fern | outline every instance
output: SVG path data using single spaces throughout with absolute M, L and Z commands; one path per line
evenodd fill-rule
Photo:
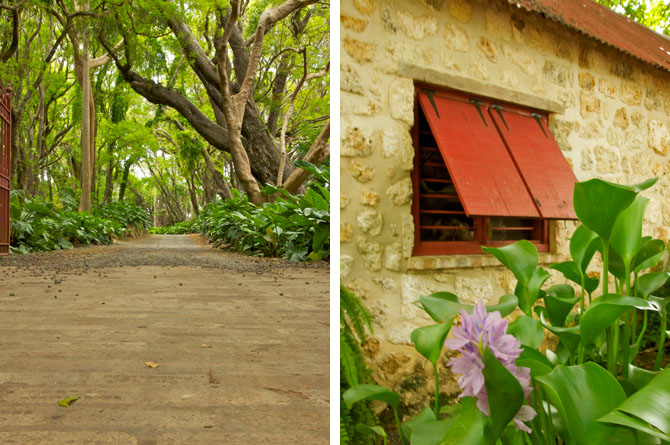
M 340 444 L 373 445 L 378 442 L 375 437 L 359 433 L 355 428 L 357 424 L 373 425 L 378 424 L 378 420 L 368 403 L 357 403 L 351 409 L 347 408 L 342 398 L 343 391 L 351 387 L 363 383 L 369 383 L 371 372 L 365 363 L 361 346 L 365 344 L 368 333 L 372 334 L 372 316 L 355 295 L 341 284 L 340 289 L 340 424 Z

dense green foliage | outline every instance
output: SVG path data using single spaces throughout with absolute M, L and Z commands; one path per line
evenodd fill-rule
M 23 253 L 73 248 L 73 244 L 109 244 L 113 237 L 125 237 L 133 227 L 145 231 L 149 226 L 149 216 L 145 209 L 131 204 L 112 204 L 95 208 L 91 214 L 79 212 L 68 206 L 66 198 L 59 208 L 49 203 L 43 203 L 39 198 L 31 198 L 21 192 L 16 191 L 11 193 L 11 231 L 10 235 L 11 251 L 17 253 Z
M 513 294 L 503 295 L 495 306 L 473 308 L 448 291 L 419 296 L 418 304 L 436 323 L 415 329 L 410 336 L 417 352 L 432 363 L 435 373 L 435 409 L 427 407 L 416 416 L 402 423 L 397 416 L 400 395 L 378 385 L 360 383 L 344 392 L 343 401 L 349 409 L 359 403 L 374 400 L 386 403 L 393 412 L 403 444 L 486 443 L 550 445 L 619 443 L 629 445 L 670 443 L 670 427 L 667 404 L 670 399 L 670 367 L 663 369 L 670 298 L 664 285 L 670 277 L 670 272 L 657 268 L 667 248 L 663 241 L 642 235 L 645 209 L 650 200 L 639 194 L 655 184 L 656 177 L 637 185 L 619 185 L 597 179 L 575 183 L 573 199 L 575 212 L 581 224 L 570 238 L 570 260 L 550 265 L 572 283 L 543 287 L 551 274 L 539 265 L 539 255 L 535 245 L 525 240 L 501 247 L 483 247 L 484 251 L 495 256 L 518 279 Z M 438 359 L 455 319 L 460 311 L 462 322 L 449 344 L 463 354 L 448 364 L 461 375 L 459 382 L 466 395 L 459 404 L 446 410 L 451 416 L 443 419 L 439 398 Z M 650 313 L 660 317 L 655 344 L 655 362 L 642 368 L 639 359 L 641 344 L 649 325 Z M 589 266 L 598 251 L 602 260 L 601 280 L 589 273 Z M 541 351 L 546 329 L 556 336 L 557 346 Z M 365 422 L 360 430 L 386 438 L 386 432 Z M 511 323 L 501 320 L 518 307 L 523 313 Z
M 317 261 L 329 258 L 330 252 L 329 232 L 330 228 L 330 193 L 328 187 L 329 168 L 326 166 L 319 168 L 312 165 L 302 165 L 314 174 L 303 195 L 295 196 L 275 187 L 268 186 L 265 192 L 269 194 L 278 193 L 276 201 L 257 205 L 250 202 L 245 195 L 234 189 L 232 199 L 212 201 L 201 211 L 200 215 L 190 221 L 179 223 L 169 227 L 153 228 L 151 233 L 170 234 L 179 234 L 200 232 L 211 241 L 224 241 L 239 251 L 257 255 L 282 257 L 294 261 Z
M 632 19 L 641 24 L 670 36 L 670 3 L 666 0 L 595 0 L 598 2 Z
M 369 403 L 361 403 L 348 407 L 342 399 L 344 392 L 351 388 L 360 384 L 369 383 L 371 374 L 364 360 L 361 346 L 365 344 L 367 332 L 372 332 L 372 319 L 370 314 L 357 297 L 345 287 L 341 285 L 340 290 L 340 444 L 366 445 L 375 443 L 375 437 L 361 432 L 356 429 L 356 425 L 373 425 L 377 423 L 377 419 Z

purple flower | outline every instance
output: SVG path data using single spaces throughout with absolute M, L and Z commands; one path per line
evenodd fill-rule
M 522 352 L 519 341 L 513 336 L 506 333 L 508 325 L 507 320 L 501 318 L 500 312 L 495 311 L 488 314 L 482 300 L 474 306 L 473 314 L 469 315 L 466 311 L 461 311 L 462 324 L 451 329 L 454 337 L 445 341 L 445 346 L 450 349 L 460 351 L 462 355 L 452 359 L 448 364 L 454 373 L 462 375 L 457 380 L 463 391 L 459 397 L 473 396 L 477 398 L 477 406 L 486 416 L 490 415 L 487 395 L 482 371 L 484 367 L 483 360 L 483 353 L 488 345 L 493 354 L 519 382 L 523 388 L 525 397 L 528 398 L 532 390 L 531 386 L 530 369 L 516 366 L 515 362 Z M 531 430 L 522 422 L 532 420 L 536 414 L 533 408 L 524 404 L 513 420 L 518 429 L 531 433 Z

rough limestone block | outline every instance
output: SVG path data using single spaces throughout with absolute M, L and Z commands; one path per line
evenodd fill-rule
M 618 128 L 625 129 L 629 126 L 629 122 L 627 114 L 625 108 L 620 108 L 615 111 L 613 121 L 613 125 Z
M 345 64 L 341 64 L 340 71 L 340 87 L 342 91 L 347 91 L 356 94 L 363 95 L 363 83 L 359 74 L 356 69 L 349 65 Z
M 593 113 L 598 114 L 600 113 L 600 101 L 595 95 L 583 92 L 580 92 L 580 115 L 584 118 Z
M 594 148 L 594 152 L 596 160 L 596 169 L 598 173 L 618 173 L 621 169 L 621 164 L 619 152 L 615 148 L 599 145 Z
M 340 19 L 340 23 L 347 29 L 357 32 L 363 32 L 367 26 L 368 20 L 357 18 L 347 14 L 341 14 Z
M 342 222 L 341 224 L 340 222 L 340 241 L 343 242 L 348 242 L 352 240 L 353 232 L 353 228 L 351 224 Z
M 449 12 L 452 17 L 459 21 L 463 23 L 467 23 L 470 19 L 472 8 L 470 1 L 466 0 L 451 0 L 449 4 Z
M 400 271 L 402 263 L 402 247 L 400 243 L 394 243 L 385 247 L 384 258 L 384 267 L 389 270 L 394 271 Z
M 648 124 L 648 145 L 659 155 L 665 156 L 670 146 L 670 138 L 667 127 L 662 121 L 656 120 L 651 120 Z
M 642 98 L 642 90 L 634 84 L 626 82 L 622 82 L 620 92 L 620 99 L 625 103 L 629 105 L 640 105 Z
M 649 111 L 661 110 L 662 107 L 661 98 L 658 93 L 654 90 L 647 89 L 646 94 L 644 105 Z
M 415 235 L 414 230 L 414 224 L 413 215 L 409 214 L 410 215 L 402 215 L 402 235 L 403 257 L 408 258 L 411 256 L 414 245 L 414 239 Z
M 460 26 L 456 25 L 452 23 L 447 23 L 445 28 L 444 35 L 444 42 L 447 48 L 455 51 L 466 52 L 470 50 L 470 40 L 468 35 L 466 31 Z
M 580 73 L 578 76 L 578 82 L 581 89 L 588 91 L 592 91 L 594 87 L 595 83 L 595 81 L 592 75 L 588 73 Z
M 370 61 L 374 58 L 374 54 L 377 46 L 373 43 L 363 41 L 349 37 L 345 37 L 342 42 L 342 46 L 352 59 L 357 62 L 362 64 Z
M 375 6 L 375 0 L 354 0 L 354 5 L 357 10 L 362 14 L 366 15 L 370 15 L 374 12 Z
M 411 178 L 405 178 L 401 180 L 390 186 L 386 189 L 386 193 L 389 199 L 395 207 L 398 207 L 406 205 L 410 203 L 413 195 L 413 191 Z
M 375 168 L 367 166 L 357 161 L 352 160 L 349 164 L 349 170 L 353 178 L 357 181 L 361 183 L 367 183 L 371 181 L 374 177 L 375 172 Z
M 617 86 L 613 83 L 605 79 L 600 79 L 598 87 L 599 91 L 606 96 L 611 97 L 616 97 L 618 91 Z
M 406 36 L 412 39 L 421 41 L 422 40 L 429 36 L 435 35 L 437 31 L 437 19 L 433 16 L 416 16 L 409 12 L 400 10 L 396 11 L 397 26 Z
M 351 270 L 354 260 L 350 255 L 340 255 L 340 275 L 341 279 L 345 278 L 350 274 Z
M 372 272 L 376 272 L 382 270 L 382 263 L 383 247 L 381 244 L 372 242 L 363 237 L 359 237 L 356 244 L 359 254 L 361 254 L 365 268 Z
M 372 138 L 365 135 L 361 129 L 357 127 L 350 127 L 346 130 L 346 134 L 341 139 L 341 157 L 366 157 L 372 155 L 373 149 Z
M 405 129 L 393 127 L 385 127 L 382 131 L 382 142 L 381 146 L 382 150 L 382 156 L 387 159 L 391 159 L 400 157 L 401 165 L 403 170 L 412 170 L 414 167 L 413 163 L 414 155 L 414 148 L 410 132 Z
M 361 232 L 365 233 L 372 236 L 376 236 L 381 234 L 383 226 L 383 216 L 378 212 L 374 210 L 365 210 L 360 213 L 357 217 L 358 226 Z
M 366 189 L 361 190 L 361 203 L 364 205 L 375 208 L 379 204 L 380 198 L 378 194 L 374 190 Z
M 477 46 L 479 50 L 489 61 L 493 63 L 497 63 L 498 59 L 498 50 L 495 45 L 492 41 L 485 37 L 481 37 Z
M 412 126 L 414 121 L 414 84 L 412 79 L 406 78 L 395 78 L 390 82 L 389 89 L 389 102 L 390 112 L 392 117 L 406 123 L 410 126 Z

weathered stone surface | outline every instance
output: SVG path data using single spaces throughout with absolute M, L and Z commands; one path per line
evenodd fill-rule
M 346 287 L 356 296 L 361 299 L 365 300 L 369 298 L 370 294 L 370 287 L 369 283 L 365 280 L 360 278 L 355 279 L 350 281 L 346 283 Z
M 397 10 L 396 13 L 397 22 L 397 27 L 408 37 L 415 40 L 422 40 L 429 36 L 435 35 L 437 31 L 437 19 L 433 16 L 428 15 L 418 17 L 407 11 Z
M 345 37 L 342 40 L 342 45 L 345 50 L 353 60 L 359 63 L 363 63 L 371 61 L 373 59 L 376 47 L 374 43 L 367 42 L 349 37 Z
M 631 121 L 636 127 L 641 128 L 644 118 L 643 114 L 636 110 L 635 110 L 631 112 Z
M 487 9 L 485 15 L 486 31 L 487 29 L 488 34 L 497 39 L 509 41 L 512 39 L 512 27 L 509 14 L 503 11 L 495 11 L 491 9 Z
M 587 148 L 586 148 L 582 151 L 581 156 L 581 162 L 580 167 L 582 171 L 586 172 L 590 172 L 592 171 L 594 162 L 593 161 L 593 156 L 591 150 Z
M 374 210 L 365 210 L 360 213 L 357 217 L 358 226 L 360 231 L 369 235 L 374 236 L 380 235 L 382 231 L 383 225 L 383 216 L 378 212 Z
M 370 117 L 379 114 L 382 109 L 381 103 L 374 101 L 368 100 L 355 106 L 353 110 L 353 114 L 362 116 L 366 116 Z
M 619 153 L 618 151 L 611 147 L 599 145 L 594 148 L 594 152 L 596 161 L 596 169 L 598 173 L 618 173 L 621 169 L 621 165 Z
M 397 288 L 397 283 L 393 278 L 387 277 L 380 277 L 378 276 L 373 279 L 374 282 L 382 287 L 382 289 L 390 291 L 392 290 L 396 290 Z
M 463 23 L 467 23 L 470 19 L 472 8 L 470 1 L 466 0 L 451 0 L 449 3 L 449 12 L 452 17 Z
M 410 203 L 413 195 L 412 183 L 411 178 L 408 177 L 397 182 L 386 189 L 386 193 L 389 199 L 395 207 L 398 207 L 406 205 Z
M 651 111 L 661 110 L 662 106 L 661 99 L 657 91 L 649 89 L 646 91 L 646 95 L 644 103 L 645 108 Z
M 413 170 L 414 149 L 411 137 L 410 132 L 404 129 L 400 129 L 395 127 L 385 127 L 382 131 L 382 157 L 389 159 L 400 157 L 401 165 L 404 170 Z
M 341 139 L 341 157 L 366 157 L 371 155 L 373 150 L 372 138 L 365 135 L 360 127 L 348 127 L 346 134 Z
M 401 244 L 396 242 L 389 245 L 385 247 L 384 258 L 384 267 L 389 270 L 394 271 L 400 271 L 402 263 L 402 248 Z
M 584 123 L 579 129 L 578 134 L 581 138 L 588 139 L 597 139 L 603 137 L 603 127 L 602 122 L 599 118 L 598 120 L 591 120 Z
M 550 45 L 547 38 L 546 31 L 538 29 L 538 28 L 532 25 L 528 25 L 524 34 L 524 41 L 530 46 L 534 48 L 541 53 L 546 55 L 549 51 Z
M 413 215 L 409 214 L 410 215 L 402 215 L 402 235 L 403 257 L 408 258 L 411 256 L 414 245 L 414 224 Z
M 468 70 L 468 74 L 472 77 L 476 79 L 483 80 L 488 80 L 490 76 L 489 72 L 483 59 L 475 59 L 473 58 L 470 63 Z
M 465 277 L 457 276 L 455 282 L 455 293 L 458 295 L 461 302 L 468 304 L 474 304 L 478 301 L 483 300 L 487 305 L 493 296 L 493 287 L 491 283 L 492 280 L 488 277 L 474 278 L 476 277 Z
M 447 23 L 445 28 L 444 35 L 444 42 L 447 48 L 453 50 L 462 52 L 466 52 L 470 50 L 470 40 L 468 35 L 466 31 L 461 27 L 452 23 Z
M 600 92 L 606 96 L 611 97 L 617 97 L 617 86 L 613 83 L 606 79 L 600 79 L 598 84 L 598 88 Z
M 413 125 L 414 117 L 414 84 L 412 79 L 406 78 L 394 78 L 389 85 L 389 102 L 390 112 L 392 117 L 406 123 L 410 126 Z
M 374 190 L 368 189 L 363 189 L 361 192 L 361 204 L 371 207 L 377 207 L 380 199 L 378 194 Z
M 543 75 L 546 80 L 552 83 L 562 87 L 569 87 L 571 84 L 571 72 L 570 68 L 564 65 L 554 62 L 550 60 L 546 60 L 543 69 Z
M 348 242 L 352 240 L 353 234 L 353 227 L 350 223 L 342 222 L 340 224 L 340 241 L 343 242 Z
M 564 151 L 571 151 L 572 147 L 568 140 L 569 136 L 574 130 L 575 126 L 575 122 L 556 117 L 552 114 L 549 119 L 549 127 L 551 132 L 554 136 L 560 148 Z
M 667 127 L 662 121 L 656 120 L 650 120 L 648 124 L 648 144 L 657 154 L 665 156 L 670 146 L 670 138 Z
M 360 32 L 364 31 L 368 24 L 368 20 L 357 18 L 350 15 L 341 13 L 340 22 L 345 28 L 356 32 Z
M 388 340 L 393 344 L 400 345 L 412 345 L 411 338 L 411 332 L 418 327 L 412 324 L 404 322 L 390 329 Z
M 580 92 L 580 113 L 583 118 L 587 117 L 591 113 L 600 114 L 600 101 L 595 95 L 583 92 Z
M 620 108 L 615 111 L 613 122 L 614 126 L 622 129 L 626 129 L 628 127 L 629 123 L 629 122 L 625 108 Z
M 357 180 L 358 182 L 365 183 L 369 182 L 373 179 L 375 171 L 375 167 L 369 167 L 357 161 L 352 160 L 349 165 L 349 170 L 353 178 Z
M 374 12 L 375 6 L 375 0 L 354 0 L 354 5 L 357 10 L 362 14 L 366 15 L 370 15 Z
M 629 105 L 640 105 L 642 98 L 642 90 L 634 84 L 626 82 L 622 82 L 620 92 L 620 99 L 625 103 Z
M 517 75 L 513 72 L 508 70 L 506 70 L 501 73 L 501 82 L 505 85 L 512 87 L 516 87 L 518 84 L 518 79 Z
M 515 63 L 526 75 L 534 75 L 536 70 L 536 64 L 535 60 L 527 51 L 512 44 L 504 43 L 502 45 L 503 56 Z
M 372 242 L 363 237 L 358 237 L 356 244 L 358 252 L 362 256 L 365 268 L 374 273 L 382 269 L 382 261 L 383 247 L 381 244 Z
M 346 277 L 350 274 L 352 265 L 354 261 L 354 259 L 352 256 L 348 255 L 341 254 L 340 257 L 340 275 L 341 279 Z
M 595 83 L 595 81 L 593 77 L 590 73 L 580 73 L 578 77 L 579 87 L 587 91 L 592 91 L 594 87 Z
M 340 71 L 340 87 L 342 91 L 346 91 L 357 94 L 362 95 L 363 93 L 363 86 L 362 81 L 359 74 L 352 66 L 345 64 L 341 64 Z
M 626 138 L 625 133 L 621 128 L 612 127 L 612 128 L 607 129 L 606 139 L 609 144 L 616 147 L 624 147 Z
M 350 201 L 350 198 L 344 195 L 340 194 L 340 208 L 341 210 L 346 208 L 348 205 Z
M 498 59 L 498 50 L 493 42 L 486 37 L 482 36 L 479 41 L 477 47 L 482 54 L 490 61 L 493 63 L 497 63 Z

